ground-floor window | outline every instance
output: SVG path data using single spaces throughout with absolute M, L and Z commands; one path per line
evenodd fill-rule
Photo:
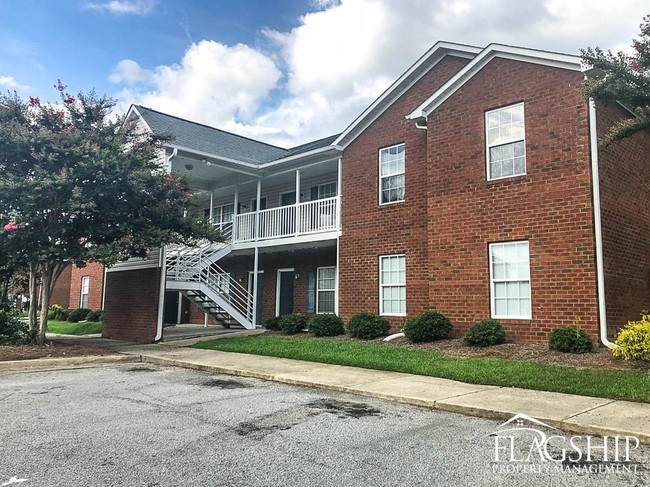
M 336 267 L 322 267 L 317 269 L 316 290 L 316 313 L 335 313 L 336 274 Z
M 90 279 L 89 276 L 83 276 L 81 283 L 81 289 L 80 308 L 88 308 L 89 287 L 89 283 Z
M 518 319 L 531 319 L 531 293 L 529 253 L 529 243 L 525 241 L 518 242 L 496 243 L 489 245 L 490 261 L 491 296 L 491 316 L 495 318 Z
M 398 255 L 380 256 L 380 314 L 387 315 L 406 316 L 406 282 L 405 255 Z

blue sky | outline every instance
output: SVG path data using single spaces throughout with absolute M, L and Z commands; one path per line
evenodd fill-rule
M 59 77 L 73 92 L 95 89 L 118 99 L 118 111 L 136 103 L 287 147 L 339 132 L 438 39 L 482 46 L 496 42 L 578 54 L 578 48 L 597 45 L 616 50 L 628 47 L 644 15 L 650 12 L 644 0 L 433 0 L 4 0 L 0 0 L 0 90 L 15 89 L 23 96 L 38 96 L 43 100 L 55 100 L 53 85 Z

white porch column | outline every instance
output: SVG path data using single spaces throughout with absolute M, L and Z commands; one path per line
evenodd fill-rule
M 300 171 L 298 168 L 296 171 L 296 187 L 295 194 L 296 192 L 295 207 L 295 235 L 298 236 L 300 232 L 300 210 L 299 212 L 300 206 Z
M 259 247 L 256 246 L 254 250 L 254 257 L 253 280 L 253 290 L 252 317 L 253 327 L 257 327 L 257 308 L 258 290 L 259 256 Z
M 231 242 L 234 242 L 238 234 L 237 227 L 238 221 L 237 219 L 239 203 L 239 190 L 238 185 L 235 185 L 234 204 L 233 217 Z
M 261 179 L 258 179 L 257 183 L 256 200 L 255 224 L 254 233 L 254 239 L 257 240 L 259 239 L 260 228 L 260 220 L 259 216 L 261 196 Z
M 337 229 L 340 230 L 341 228 L 341 216 L 342 210 L 341 205 L 342 183 L 342 158 L 338 158 L 337 179 Z
M 214 192 L 211 188 L 210 193 L 210 202 L 209 215 L 210 223 L 213 224 L 213 213 L 214 207 L 213 203 L 214 197 Z

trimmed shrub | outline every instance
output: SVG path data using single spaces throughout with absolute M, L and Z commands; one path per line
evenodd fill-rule
M 276 316 L 265 321 L 264 326 L 267 330 L 276 331 L 282 330 L 281 329 L 280 324 L 281 316 Z
M 48 307 L 48 320 L 57 320 L 58 318 L 59 312 L 64 308 L 58 304 L 54 304 Z
M 75 323 L 86 319 L 86 317 L 91 310 L 86 308 L 80 308 L 71 310 L 70 311 L 66 321 L 70 322 Z
M 345 333 L 343 321 L 340 317 L 334 314 L 318 314 L 311 317 L 308 322 L 308 330 L 314 333 L 315 336 L 337 336 Z
M 61 308 L 56 315 L 54 319 L 56 320 L 63 321 L 67 321 L 71 310 L 66 308 Z
M 102 310 L 91 310 L 87 315 L 85 319 L 90 322 L 98 322 L 103 321 L 103 314 Z
M 306 328 L 307 322 L 307 318 L 300 314 L 292 314 L 288 315 L 283 315 L 280 319 L 280 327 L 284 333 L 289 334 L 296 334 L 302 331 Z
M 633 322 L 629 322 L 619 333 L 614 343 L 619 346 L 614 348 L 612 352 L 614 356 L 628 360 L 641 360 L 650 361 L 650 315 L 643 314 L 641 321 Z
M 10 311 L 0 311 L 0 345 L 20 345 L 29 343 L 31 340 L 27 322 L 21 321 L 15 313 Z
M 502 326 L 497 320 L 491 319 L 483 319 L 472 326 L 464 337 L 464 343 L 470 346 L 483 347 L 505 343 L 506 339 L 506 333 Z
M 369 312 L 364 311 L 355 315 L 349 320 L 347 328 L 349 334 L 353 337 L 364 339 L 373 339 L 383 335 L 387 335 L 390 330 L 390 323 L 384 318 Z
M 593 344 L 590 338 L 585 331 L 578 327 L 574 326 L 569 326 L 565 327 L 559 327 L 553 330 L 551 333 L 549 341 L 549 348 L 555 350 L 562 352 L 579 354 L 580 353 L 593 352 Z
M 406 338 L 415 343 L 422 342 L 429 342 L 450 337 L 452 325 L 449 319 L 444 315 L 436 311 L 430 310 L 417 317 L 407 321 L 403 329 Z

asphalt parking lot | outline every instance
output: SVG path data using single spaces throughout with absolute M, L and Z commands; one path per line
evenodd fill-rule
M 422 486 L 619 485 L 641 486 L 650 484 L 650 454 L 647 448 L 634 449 L 632 459 L 636 472 L 567 472 L 495 471 L 495 431 L 501 422 L 433 411 L 377 400 L 256 380 L 146 364 L 131 364 L 107 367 L 0 375 L 0 485 L 41 486 L 240 486 Z M 519 455 L 527 448 L 519 446 Z

